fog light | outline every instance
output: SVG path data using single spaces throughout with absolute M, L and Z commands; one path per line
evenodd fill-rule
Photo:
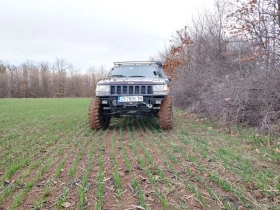
M 102 100 L 102 104 L 108 104 L 108 101 L 106 100 Z
M 161 104 L 161 100 L 157 100 L 156 99 L 155 104 Z

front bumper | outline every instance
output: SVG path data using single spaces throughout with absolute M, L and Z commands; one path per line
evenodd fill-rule
M 143 101 L 139 102 L 119 102 L 118 100 L 118 96 L 112 96 L 108 97 L 99 97 L 101 101 L 102 107 L 103 110 L 106 115 L 116 116 L 121 115 L 156 115 L 160 108 L 160 105 L 165 96 L 143 96 Z

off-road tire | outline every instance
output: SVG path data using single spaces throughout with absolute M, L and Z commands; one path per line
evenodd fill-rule
M 89 124 L 92 130 L 93 129 L 99 129 L 101 128 L 106 129 L 109 127 L 110 121 L 110 117 L 105 116 L 103 112 L 101 107 L 101 103 L 100 99 L 95 97 L 96 98 L 93 98 L 89 106 L 88 112 L 88 116 Z
M 166 96 L 162 102 L 160 106 L 160 109 L 158 113 L 159 120 L 159 124 L 160 128 L 165 130 L 166 129 L 171 129 L 173 126 L 173 121 L 172 104 L 171 98 L 170 96 Z

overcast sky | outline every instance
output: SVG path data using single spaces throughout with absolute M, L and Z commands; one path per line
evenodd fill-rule
M 150 56 L 155 56 L 169 44 L 169 40 L 176 30 L 183 28 L 196 12 L 201 7 L 207 8 L 213 5 L 214 0 L 119 0 L 105 0 L 101 1 L 95 0 L 0 0 L 0 60 L 18 65 L 28 59 L 36 62 L 43 61 L 53 62 L 56 57 L 65 58 L 78 69 L 86 69 L 91 66 L 99 66 L 103 65 L 107 68 L 111 67 L 114 61 L 135 60 L 148 60 Z

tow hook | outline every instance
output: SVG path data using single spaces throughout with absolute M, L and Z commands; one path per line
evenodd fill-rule
M 148 108 L 152 108 L 154 106 L 152 104 L 148 104 L 146 105 Z

